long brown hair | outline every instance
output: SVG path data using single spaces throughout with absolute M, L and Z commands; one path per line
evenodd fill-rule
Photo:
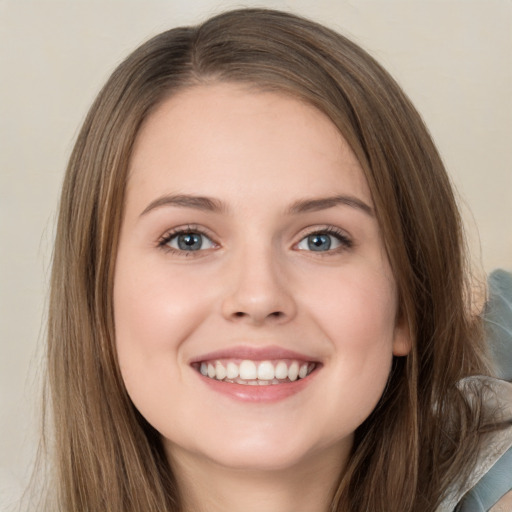
M 242 9 L 219 15 L 198 26 L 173 29 L 156 36 L 131 54 L 115 71 L 90 109 L 71 156 L 62 192 L 52 272 L 48 338 L 48 375 L 53 426 L 58 510 L 95 512 L 180 511 L 179 494 L 158 435 L 137 411 L 125 391 L 116 358 L 112 300 L 113 277 L 130 152 L 142 122 L 166 98 L 181 89 L 214 82 L 237 82 L 259 90 L 279 91 L 316 106 L 330 118 L 349 143 L 364 169 L 399 292 L 400 313 L 407 322 L 414 342 L 410 356 L 395 359 L 387 387 L 377 408 L 356 432 L 353 454 L 332 498 L 331 511 L 433 511 L 447 489 L 466 474 L 474 461 L 478 421 L 455 384 L 463 377 L 487 372 L 478 320 L 471 316 L 461 222 L 449 180 L 434 144 L 416 110 L 389 74 L 357 45 L 325 27 L 288 13 L 259 9 Z

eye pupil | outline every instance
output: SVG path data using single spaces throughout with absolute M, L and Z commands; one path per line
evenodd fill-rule
M 202 245 L 202 235 L 195 233 L 188 233 L 179 235 L 177 240 L 178 246 L 181 250 L 189 251 L 192 250 L 199 250 Z
M 329 235 L 323 234 L 315 234 L 308 237 L 308 248 L 313 251 L 320 251 L 329 250 L 331 246 L 331 239 Z

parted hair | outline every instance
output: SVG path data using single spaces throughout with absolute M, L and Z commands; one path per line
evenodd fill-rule
M 480 419 L 456 385 L 464 377 L 488 372 L 479 319 L 472 313 L 468 271 L 461 221 L 451 185 L 442 162 L 421 117 L 393 78 L 365 51 L 345 37 L 321 25 L 288 13 L 263 9 L 239 9 L 218 15 L 197 26 L 170 29 L 143 44 L 117 67 L 91 107 L 73 149 L 63 184 L 52 268 L 48 325 L 46 410 L 51 419 L 51 463 L 54 473 L 52 512 L 176 512 L 181 511 L 179 490 L 163 451 L 160 436 L 135 409 L 123 385 L 116 354 L 113 309 L 113 279 L 130 155 L 141 124 L 162 102 L 180 90 L 221 81 L 289 95 L 314 106 L 327 115 L 348 142 L 363 168 L 399 294 L 399 313 L 407 323 L 413 343 L 410 355 L 394 359 L 387 387 L 377 407 L 356 432 L 352 453 L 331 499 L 330 512 L 432 512 L 449 488 L 462 482 L 474 463 Z

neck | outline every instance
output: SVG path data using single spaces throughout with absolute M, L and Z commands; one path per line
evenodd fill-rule
M 330 452 L 301 462 L 292 468 L 267 470 L 239 469 L 227 468 L 209 460 L 198 460 L 188 455 L 175 453 L 172 459 L 172 466 L 175 473 L 182 498 L 184 512 L 224 512 L 229 510 L 251 512 L 327 512 L 348 454 L 340 458 L 340 453 L 331 447 Z

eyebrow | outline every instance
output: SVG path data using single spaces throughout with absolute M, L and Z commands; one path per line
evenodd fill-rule
M 314 199 L 306 199 L 297 201 L 289 208 L 288 213 L 291 214 L 297 214 L 318 211 L 334 207 L 340 205 L 348 206 L 359 210 L 372 217 L 374 216 L 374 211 L 372 207 L 356 197 L 343 195 L 336 195 L 336 196 Z
M 139 216 L 145 215 L 155 209 L 165 206 L 173 206 L 189 208 L 216 213 L 226 212 L 227 208 L 222 202 L 217 199 L 209 197 L 183 194 L 176 194 L 161 196 L 150 203 Z M 337 195 L 331 197 L 299 200 L 293 203 L 287 211 L 287 214 L 291 215 L 319 211 L 341 205 L 352 207 L 372 217 L 374 216 L 374 211 L 372 207 L 356 197 L 343 195 Z
M 226 209 L 223 203 L 216 199 L 202 196 L 197 196 L 182 194 L 177 194 L 175 195 L 165 195 L 156 199 L 149 204 L 140 215 L 142 216 L 157 208 L 164 206 L 175 206 L 196 209 L 211 212 L 218 213 L 225 211 Z

